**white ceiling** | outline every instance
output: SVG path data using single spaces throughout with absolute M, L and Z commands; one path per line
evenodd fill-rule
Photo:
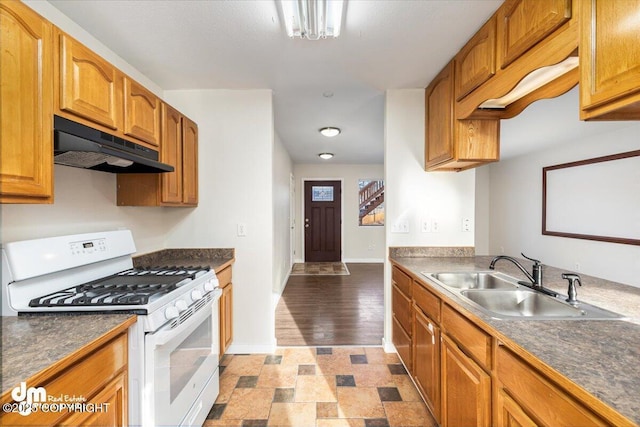
M 345 21 L 339 38 L 315 41 L 292 39 L 286 36 L 277 0 L 185 1 L 49 0 L 53 5 L 165 90 L 178 89 L 273 89 L 275 128 L 295 163 L 317 163 L 320 151 L 335 152 L 334 163 L 383 163 L 384 90 L 401 88 L 423 88 L 501 4 L 502 0 L 347 0 Z M 340 136 L 330 139 L 320 136 L 317 130 L 325 126 L 336 126 L 344 130 Z M 322 93 L 332 91 L 334 97 L 324 98 Z
M 170 0 L 48 0 L 57 8 L 165 90 L 180 89 L 273 89 L 275 128 L 295 163 L 320 163 L 317 153 L 328 151 L 336 154 L 331 163 L 383 163 L 384 90 L 402 88 L 424 88 L 437 73 L 501 4 L 503 0 L 347 0 L 345 21 L 339 38 L 315 41 L 291 39 L 285 35 L 278 0 L 212 0 L 192 1 Z M 578 121 L 578 93 L 576 88 L 563 97 L 536 102 L 515 118 L 501 122 L 501 158 L 506 159 L 555 144 L 626 125 L 620 122 L 590 123 Z M 344 131 L 338 137 L 327 139 L 316 132 L 323 126 L 338 126 Z M 333 92 L 332 98 L 322 97 L 328 91 Z

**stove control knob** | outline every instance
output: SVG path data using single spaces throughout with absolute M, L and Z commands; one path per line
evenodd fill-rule
M 178 309 L 174 306 L 170 306 L 165 309 L 165 317 L 167 320 L 171 320 L 179 317 L 179 313 Z
M 202 299 L 203 296 L 201 291 L 197 289 L 196 289 L 191 292 L 191 296 L 194 301 L 196 301 Z
M 204 289 L 206 292 L 210 292 L 214 290 L 215 286 L 213 281 L 207 281 L 204 285 Z
M 178 311 L 181 312 L 185 311 L 188 307 L 187 303 L 183 300 L 177 300 L 175 304 L 175 309 L 176 307 Z

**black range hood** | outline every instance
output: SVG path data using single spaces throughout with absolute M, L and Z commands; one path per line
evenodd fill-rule
M 158 161 L 159 155 L 157 151 L 135 143 L 61 117 L 54 115 L 54 163 L 69 166 L 113 173 L 161 173 L 174 171 L 174 167 Z

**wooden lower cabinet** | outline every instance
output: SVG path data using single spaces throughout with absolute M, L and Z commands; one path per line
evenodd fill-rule
M 442 334 L 441 381 L 442 404 L 441 425 L 448 427 L 491 427 L 491 377 L 475 362 L 460 349 L 447 335 Z
M 220 357 L 224 354 L 230 345 L 233 339 L 233 294 L 232 273 L 232 267 L 229 266 L 217 273 L 219 285 L 222 290 L 222 294 L 219 301 L 219 323 L 220 345 Z
M 33 412 L 25 416 L 15 412 L 0 412 L 0 425 L 15 426 L 51 426 L 56 425 L 81 426 L 102 426 L 119 427 L 128 425 L 128 338 L 126 329 L 111 338 L 107 337 L 103 344 L 92 350 L 81 349 L 67 358 L 73 361 L 64 360 L 25 380 L 27 387 L 42 387 L 46 391 L 47 403 L 60 403 L 73 396 L 80 400 L 66 400 L 70 403 L 85 403 L 89 409 L 80 411 L 54 410 Z M 11 405 L 12 399 L 10 391 L 2 396 L 2 403 Z
M 495 396 L 495 426 L 512 427 L 528 427 L 535 426 L 538 424 L 525 413 L 518 403 L 513 400 L 504 389 L 499 389 Z
M 533 421 L 533 425 L 566 426 L 579 426 L 583 427 L 594 426 L 611 425 L 611 423 L 602 418 L 545 375 L 538 371 L 515 354 L 503 346 L 498 346 L 496 358 L 497 383 L 496 416 L 496 426 L 514 426 L 512 419 L 528 423 L 527 418 Z
M 413 344 L 413 369 L 412 376 L 427 405 L 438 422 L 440 422 L 440 342 L 440 328 L 423 313 L 415 303 L 413 307 L 414 319 L 412 340 Z
M 60 425 L 67 426 L 125 426 L 127 418 L 126 394 L 127 386 L 127 375 L 124 373 L 119 375 L 108 384 L 90 402 L 96 405 L 104 404 L 108 404 L 107 410 L 103 411 L 90 412 L 82 413 L 83 412 L 76 413 L 62 421 Z
M 441 427 L 469 427 L 594 426 L 637 426 L 635 424 L 571 381 L 547 367 L 540 360 L 511 342 L 499 337 L 495 330 L 478 319 L 468 315 L 453 301 L 423 280 L 420 276 L 411 275 L 393 264 L 392 277 L 392 324 L 393 342 L 399 356 L 403 361 L 429 409 Z M 406 320 L 405 309 L 407 302 L 411 304 L 410 331 L 406 330 L 403 324 Z M 401 289 L 410 289 L 408 297 Z

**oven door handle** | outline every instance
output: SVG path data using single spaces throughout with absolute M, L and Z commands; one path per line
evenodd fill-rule
M 172 329 L 169 324 L 150 335 L 155 346 L 161 346 L 166 344 L 177 336 L 188 332 L 185 336 L 200 325 L 206 319 L 214 315 L 215 310 L 216 314 L 214 320 L 217 324 L 217 310 L 214 309 L 214 304 L 217 304 L 222 291 L 216 288 L 212 293 L 213 299 L 210 304 L 204 306 L 181 324 Z

